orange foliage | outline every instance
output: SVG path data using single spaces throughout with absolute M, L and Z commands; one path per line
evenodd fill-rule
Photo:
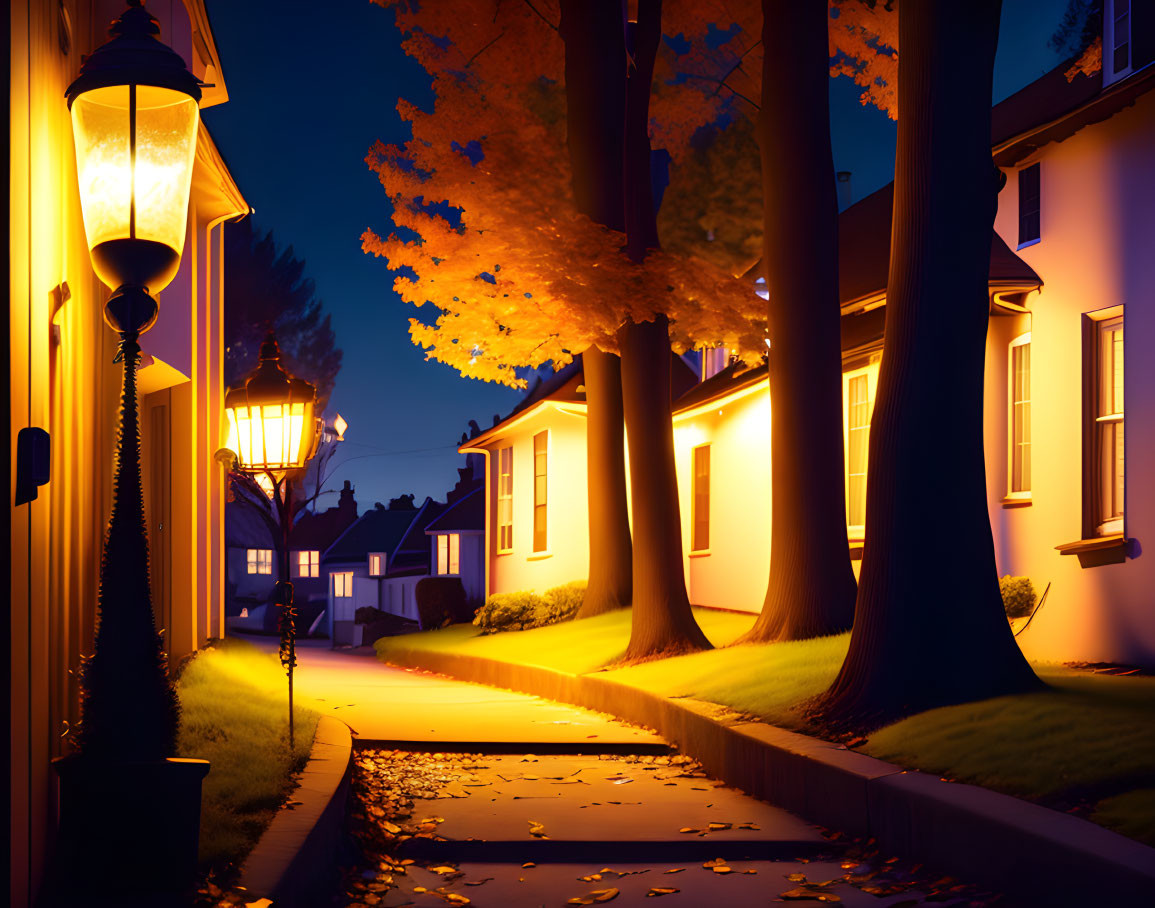
M 859 99 L 864 106 L 872 105 L 887 113 L 891 119 L 897 119 L 898 50 L 898 14 L 895 0 L 880 2 L 873 0 L 830 0 L 830 51 L 833 75 L 847 75 L 864 89 Z

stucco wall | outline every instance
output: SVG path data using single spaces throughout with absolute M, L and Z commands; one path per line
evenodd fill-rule
M 1130 108 L 1061 142 L 1048 145 L 1023 163 L 1041 163 L 1041 241 L 1018 252 L 1042 277 L 1045 287 L 1027 300 L 1032 314 L 1015 319 L 992 319 L 988 349 L 986 442 L 989 498 L 1000 573 L 1030 576 L 1039 593 L 1051 582 L 1048 600 L 1020 642 L 1031 658 L 1155 663 L 1155 561 L 1143 549 L 1155 550 L 1155 478 L 1150 467 L 1155 451 L 1155 359 L 1146 352 L 1155 335 L 1155 96 L 1148 93 Z M 1082 313 L 1124 305 L 1126 449 L 1125 534 L 1134 541 L 1126 562 L 1083 569 L 1075 556 L 1061 556 L 1054 547 L 1080 539 L 1082 527 Z M 1003 509 L 1007 467 L 1007 342 L 1024 330 L 1031 330 L 1033 467 L 1032 504 L 1027 507 Z M 1018 179 L 1014 168 L 1001 195 L 996 229 L 1013 249 L 1017 244 Z

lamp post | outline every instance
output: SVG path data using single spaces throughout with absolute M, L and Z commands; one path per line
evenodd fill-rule
M 316 417 L 316 388 L 308 382 L 291 376 L 280 366 L 280 350 L 271 331 L 261 346 L 259 367 L 243 385 L 228 392 L 225 401 L 228 430 L 226 448 L 235 454 L 237 468 L 253 477 L 270 496 L 276 509 L 280 534 L 278 545 L 281 577 L 276 586 L 275 601 L 279 608 L 280 658 L 288 676 L 290 750 L 294 746 L 293 679 L 295 664 L 296 613 L 289 570 L 290 541 L 293 519 L 293 481 L 303 475 L 319 444 L 322 429 L 321 420 Z
M 177 54 L 158 40 L 159 26 L 137 0 L 128 0 L 128 9 L 110 26 L 111 39 L 88 56 L 66 93 L 72 119 L 81 206 L 93 267 L 100 280 L 114 290 L 103 311 L 105 320 L 121 337 L 117 361 L 124 360 L 112 505 L 101 561 L 95 647 L 82 672 L 83 719 L 78 735 L 79 753 L 56 762 L 61 781 L 60 857 L 67 872 L 92 886 L 119 885 L 131 888 L 181 888 L 195 873 L 201 784 L 208 762 L 172 759 L 178 728 L 178 705 L 154 621 L 149 584 L 149 562 L 141 479 L 136 374 L 140 356 L 139 337 L 155 323 L 159 307 L 153 296 L 174 278 L 184 244 L 191 179 L 199 121 L 200 85 Z M 130 870 L 122 860 L 125 853 L 135 854 Z

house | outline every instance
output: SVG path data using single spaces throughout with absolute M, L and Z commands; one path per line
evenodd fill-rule
M 102 321 L 109 292 L 93 273 L 80 207 L 71 119 L 64 92 L 79 72 L 82 57 L 107 40 L 108 23 L 126 9 L 123 0 L 28 0 L 9 9 L 9 316 L 4 322 L 9 360 L 6 394 L 10 417 L 10 451 L 17 452 L 20 431 L 38 427 L 52 439 L 48 481 L 35 489 L 35 499 L 11 506 L 9 555 L 10 763 L 9 904 L 25 907 L 34 901 L 46 864 L 55 821 L 55 781 L 49 762 L 69 749 L 62 732 L 80 719 L 76 675 L 82 654 L 92 653 L 100 553 L 112 499 L 113 457 L 121 366 L 114 362 L 118 338 Z M 223 443 L 221 225 L 250 210 L 202 121 L 198 133 L 185 244 L 177 276 L 159 296 L 159 321 L 141 340 L 143 356 L 139 382 L 143 482 L 150 550 L 153 601 L 168 657 L 175 662 L 224 631 L 224 474 L 212 455 Z M 203 85 L 202 109 L 228 101 L 227 85 L 203 0 L 151 0 L 147 10 L 162 23 L 162 39 L 181 55 Z
M 267 522 L 251 506 L 231 501 L 225 509 L 227 583 L 225 608 L 230 627 L 275 630 L 275 611 L 264 608 L 273 598 L 275 584 L 281 576 L 279 544 Z M 294 588 L 294 601 L 298 611 L 298 631 L 304 634 L 327 605 L 328 585 L 320 570 L 320 556 L 357 517 L 357 507 L 351 483 L 346 480 L 340 492 L 338 505 L 322 511 L 307 511 L 299 516 L 291 531 L 289 558 L 290 578 Z
M 485 601 L 485 493 L 483 478 L 474 489 L 450 505 L 426 527 L 425 533 L 429 540 L 430 574 L 436 576 L 460 577 L 468 602 L 475 608 Z
M 1155 344 L 1155 212 L 1155 68 L 1151 64 L 1155 27 L 1128 39 L 1108 34 L 1107 72 L 1076 75 L 1071 60 L 993 108 L 994 160 L 1007 176 L 992 237 L 984 424 L 989 504 L 999 574 L 1026 575 L 1047 598 L 1027 632 L 1018 638 L 1029 658 L 1155 664 L 1154 560 L 1141 558 L 1143 544 L 1155 531 L 1155 477 L 1139 466 L 1155 461 L 1155 358 L 1124 354 L 1124 310 L 1133 352 Z M 676 399 L 673 418 L 686 578 L 690 599 L 696 605 L 760 611 L 770 568 L 770 403 L 766 367 L 731 364 L 717 351 L 706 351 L 698 385 Z M 588 564 L 584 412 L 578 360 L 531 393 L 512 414 L 459 449 L 487 456 L 486 530 L 487 593 L 544 588 L 586 576 Z M 887 186 L 841 212 L 839 225 L 847 516 L 851 558 L 857 571 L 862 556 L 869 428 L 882 352 L 893 186 Z M 547 508 L 544 545 L 533 531 L 536 510 Z M 948 531 L 949 515 L 928 515 L 927 531 Z M 949 583 L 949 539 L 944 538 L 943 583 Z M 1111 19 L 1112 1 L 1106 0 L 1106 21 L 1121 30 L 1126 21 Z
M 413 561 L 417 539 L 423 539 L 422 532 L 426 523 L 439 513 L 442 506 L 428 497 L 419 508 L 414 505 L 412 495 L 391 500 L 388 508 L 378 503 L 350 525 L 321 556 L 321 574 L 327 586 L 327 626 L 333 643 L 360 643 L 353 640 L 356 609 L 363 607 L 381 608 L 383 579 L 396 560 L 397 591 L 393 596 L 395 608 L 388 609 L 399 615 L 416 619 L 416 606 L 411 587 L 402 580 L 414 568 L 423 575 L 428 573 L 427 546 L 422 547 L 426 562 Z M 410 533 L 416 523 L 422 528 L 415 533 Z

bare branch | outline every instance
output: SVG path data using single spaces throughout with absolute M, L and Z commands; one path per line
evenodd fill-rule
M 479 56 L 496 43 L 501 38 L 504 36 L 505 32 L 504 30 L 482 47 L 469 59 L 465 65 L 467 69 L 477 60 Z
M 527 6 L 553 30 L 558 33 L 559 28 L 551 23 L 534 5 L 530 0 L 523 0 Z

